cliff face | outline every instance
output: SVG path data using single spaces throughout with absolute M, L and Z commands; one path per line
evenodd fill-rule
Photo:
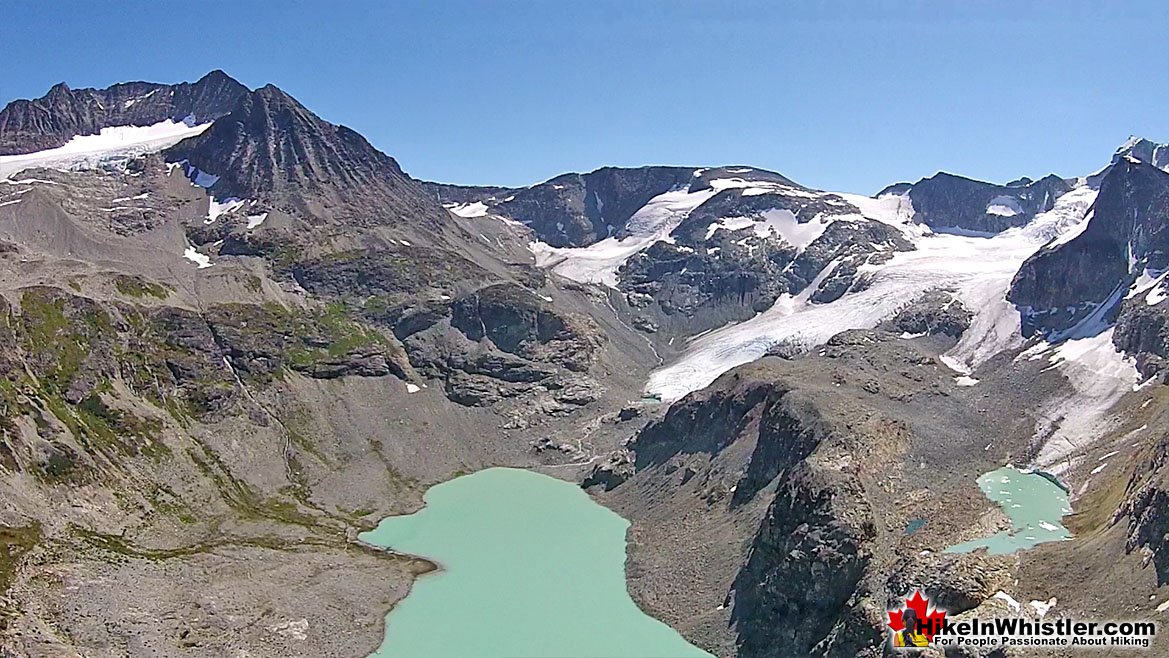
M 98 134 L 102 128 L 114 126 L 147 126 L 167 120 L 178 122 L 189 121 L 192 125 L 210 122 L 228 113 L 240 97 L 248 92 L 247 88 L 221 71 L 213 71 L 196 82 L 171 85 L 142 82 L 121 83 L 105 89 L 71 89 L 63 83 L 56 85 L 44 97 L 34 100 L 19 100 L 11 103 L 0 112 L 0 155 L 27 153 L 61 146 L 74 136 Z
M 945 173 L 940 173 L 909 186 L 908 195 L 922 222 L 932 227 L 956 229 L 987 233 L 997 233 L 1012 227 L 1023 226 L 1032 220 L 1037 214 L 1052 209 L 1055 199 L 1071 189 L 1067 182 L 1053 175 L 1034 181 L 1023 179 L 1004 186 L 987 183 Z M 894 187 L 885 191 L 899 191 L 904 187 Z
M 1007 299 L 1022 308 L 1024 335 L 1039 333 L 1046 335 L 1066 330 L 1094 315 L 1106 321 L 1115 320 L 1125 293 L 1141 274 L 1147 272 L 1157 277 L 1169 267 L 1169 235 L 1164 229 L 1169 212 L 1169 174 L 1138 161 L 1122 158 L 1111 166 L 1100 182 L 1100 189 L 1084 229 L 1078 235 L 1046 246 L 1023 263 L 1013 281 Z

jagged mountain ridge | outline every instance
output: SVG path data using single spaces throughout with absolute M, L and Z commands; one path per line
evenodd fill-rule
M 13 101 L 0 111 L 0 155 L 22 154 L 61 146 L 75 136 L 96 134 L 103 128 L 117 126 L 146 126 L 169 120 L 181 122 L 189 119 L 194 125 L 212 121 L 228 113 L 248 88 L 217 69 L 195 82 L 171 85 L 143 82 L 131 82 L 114 85 L 106 89 L 71 89 L 63 83 L 56 85 L 41 99 Z
M 998 233 L 1009 228 L 1027 225 L 1037 214 L 1050 210 L 1057 198 L 1072 188 L 1068 182 L 1054 175 L 1048 175 L 1036 181 L 1021 179 L 1005 185 L 998 185 L 941 172 L 936 175 L 902 187 L 892 186 L 881 193 L 896 190 L 906 190 L 921 223 L 940 230 L 963 230 L 987 233 Z

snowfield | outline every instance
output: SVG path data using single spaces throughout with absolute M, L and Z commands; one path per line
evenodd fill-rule
M 949 288 L 976 315 L 969 330 L 946 356 L 962 376 L 997 352 L 1022 344 L 1018 312 L 1004 300 L 1009 284 L 1022 262 L 1051 239 L 1083 221 L 1096 193 L 1087 187 L 1074 190 L 1060 198 L 1051 211 L 1041 214 L 1025 227 L 1011 229 L 989 238 L 929 232 L 925 226 L 908 223 L 913 214 L 908 198 L 889 195 L 876 199 L 843 195 L 868 217 L 899 227 L 918 249 L 911 252 L 899 252 L 886 264 L 862 267 L 872 274 L 872 283 L 866 290 L 849 294 L 830 304 L 812 304 L 807 301 L 834 263 L 798 296 L 783 295 L 770 309 L 749 320 L 724 327 L 692 339 L 683 357 L 651 374 L 645 392 L 670 402 L 712 383 L 723 372 L 762 357 L 771 346 L 781 342 L 791 342 L 813 347 L 844 330 L 874 327 L 931 288 Z
M 20 155 L 0 156 L 0 180 L 26 169 L 39 167 L 65 170 L 92 168 L 107 160 L 131 157 L 165 149 L 187 138 L 199 135 L 209 127 L 211 123 L 195 125 L 168 120 L 149 126 L 126 126 L 103 128 L 99 134 L 76 136 L 63 146 L 43 151 Z
M 448 204 L 444 205 L 449 211 L 456 215 L 467 218 L 481 217 L 488 215 L 488 206 L 482 202 L 476 202 L 467 204 Z

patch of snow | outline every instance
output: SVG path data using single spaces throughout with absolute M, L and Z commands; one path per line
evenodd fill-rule
M 129 201 L 136 200 L 142 200 L 147 199 L 150 195 L 149 191 L 132 197 L 122 197 L 113 199 L 111 203 L 116 203 Z
M 210 257 L 197 251 L 192 245 L 186 248 L 183 254 L 185 258 L 195 263 L 198 267 L 198 269 L 204 269 L 212 266 Z
M 732 231 L 751 227 L 757 237 L 765 238 L 775 233 L 802 253 L 805 247 L 821 235 L 834 218 L 824 218 L 820 214 L 808 222 L 800 223 L 789 209 L 771 209 L 756 217 L 722 218 L 708 226 L 705 239 L 709 240 L 720 228 Z
M 243 206 L 245 201 L 235 198 L 229 198 L 222 201 L 217 201 L 212 195 L 209 199 L 209 205 L 207 217 L 203 223 L 208 224 L 213 223 L 219 216 L 233 211 Z
M 1112 341 L 1114 329 L 1111 327 L 1094 335 L 1070 338 L 1047 349 L 1048 360 L 1068 381 L 1075 393 L 1058 401 L 1049 409 L 1045 409 L 1037 432 L 1051 434 L 1035 462 L 1056 474 L 1068 467 L 1067 458 L 1100 436 L 1100 424 L 1107 410 L 1140 380 L 1134 359 L 1123 355 L 1117 351 Z M 1089 316 L 1084 323 L 1096 322 L 1095 318 Z
M 954 378 L 954 381 L 957 386 L 964 387 L 968 387 L 973 386 L 979 383 L 979 380 L 968 376 L 963 375 L 958 377 Z
M 420 391 L 422 389 L 418 385 L 411 383 L 406 383 L 406 389 L 408 393 L 415 393 Z
M 1169 609 L 1169 599 L 1157 606 L 1156 610 L 1159 612 L 1163 612 Z
M 1158 304 L 1168 298 L 1169 298 L 1169 294 L 1166 290 L 1166 284 L 1162 281 L 1153 287 L 1145 296 L 1146 305 L 1153 306 Z
M 488 214 L 488 206 L 482 202 L 475 202 L 467 204 L 456 204 L 448 207 L 448 210 L 456 215 L 467 218 L 471 218 L 485 216 Z
M 1001 590 L 993 596 L 993 598 L 1004 601 L 1008 606 L 1011 609 L 1017 612 L 1021 609 L 1020 603 L 1008 594 Z
M 209 188 L 216 184 L 220 178 L 219 176 L 207 173 L 197 168 L 191 167 L 191 171 L 188 174 L 194 185 L 205 188 Z
M 20 203 L 23 199 L 17 199 L 1 202 L 0 203 L 0 207 L 8 206 Z
M 1107 465 L 1107 463 L 1103 463 L 1091 470 L 1090 475 L 1094 475 L 1102 472 Z
M 257 215 L 248 215 L 247 229 L 251 230 L 263 224 L 269 214 L 265 212 Z
M 1163 280 L 1165 273 L 1152 271 L 1146 268 L 1139 275 L 1130 287 L 1124 299 L 1130 299 L 1153 288 Z
M 103 128 L 98 135 L 75 136 L 63 146 L 29 154 L 0 156 L 0 178 L 7 178 L 24 169 L 39 167 L 63 170 L 71 170 L 91 168 L 107 160 L 131 157 L 161 150 L 173 145 L 184 139 L 199 135 L 212 124 L 207 123 L 196 126 L 166 120 L 150 126 L 124 126 Z
M 944 354 L 939 357 L 940 361 L 949 368 L 954 371 L 964 375 L 968 375 L 972 372 L 971 368 L 961 361 L 950 356 Z
M 534 253 L 537 266 L 550 268 L 560 275 L 579 282 L 600 283 L 613 287 L 617 285 L 617 271 L 628 258 L 660 240 L 665 240 L 688 214 L 715 194 L 714 189 L 691 193 L 682 189 L 667 192 L 655 197 L 630 217 L 626 225 L 628 236 L 621 239 L 610 237 L 583 248 L 567 248 L 553 247 L 541 241 L 529 242 L 529 249 Z
M 987 214 L 1010 217 L 1023 214 L 1023 210 L 1017 198 L 1006 195 L 1000 195 L 992 199 L 989 203 L 986 209 Z
M 1043 601 L 1033 600 L 1028 603 L 1036 612 L 1037 616 L 1041 619 L 1045 617 L 1052 608 L 1056 605 L 1057 601 L 1058 600 L 1054 597 L 1045 602 Z

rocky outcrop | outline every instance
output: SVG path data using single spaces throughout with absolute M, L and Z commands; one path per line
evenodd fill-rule
M 495 284 L 458 299 L 452 305 L 451 324 L 472 341 L 487 339 L 503 351 L 536 361 L 559 364 L 571 370 L 580 372 L 588 370 L 604 337 L 589 318 L 560 315 L 553 311 L 546 302 L 533 293 L 513 284 Z
M 958 339 L 968 329 L 974 314 L 963 304 L 954 291 L 936 289 L 928 291 L 899 312 L 888 323 L 889 330 L 912 335 L 938 335 Z
M 1139 295 L 1123 302 L 1117 318 L 1113 335 L 1113 343 L 1121 351 L 1136 358 L 1136 367 L 1143 377 L 1150 377 L 1164 371 L 1169 362 L 1169 304 L 1163 300 L 1152 305 L 1146 303 L 1145 295 Z
M 794 250 L 778 241 L 744 237 L 742 244 L 732 242 L 721 249 L 700 251 L 661 241 L 630 258 L 620 269 L 620 289 L 625 292 L 631 307 L 638 309 L 653 304 L 673 330 L 682 333 L 695 333 L 730 320 L 742 320 L 769 308 L 779 296 L 789 289 L 783 274 L 784 268 L 794 255 Z
M 935 229 L 957 229 L 982 233 L 998 233 L 1008 228 L 1026 225 L 1037 214 L 1051 209 L 1056 199 L 1072 188 L 1067 182 L 1051 174 L 1035 182 L 1025 178 L 1005 186 L 988 183 L 942 172 L 912 185 L 908 192 L 919 221 Z
M 771 505 L 750 548 L 748 560 L 735 579 L 733 621 L 739 637 L 738 656 L 745 658 L 808 655 L 854 656 L 866 648 L 877 646 L 884 640 L 883 629 L 873 627 L 851 606 L 868 564 L 867 544 L 877 537 L 872 515 L 858 482 L 840 481 L 806 466 L 798 466 L 790 472 Z M 796 623 L 776 623 L 780 620 L 800 621 Z
M 26 153 L 59 147 L 75 136 L 98 134 L 102 128 L 117 126 L 147 126 L 167 120 L 178 122 L 188 121 L 193 125 L 209 122 L 227 114 L 248 89 L 221 71 L 213 71 L 196 82 L 171 85 L 142 82 L 121 83 L 105 89 L 85 89 L 73 90 L 63 83 L 56 85 L 44 96 L 35 100 L 19 100 L 9 103 L 0 113 L 0 155 Z
M 652 198 L 670 190 L 690 184 L 694 169 L 681 167 L 657 167 L 623 168 L 607 167 L 585 174 L 565 174 L 538 185 L 523 189 L 493 205 L 492 212 L 520 221 L 530 226 L 539 239 L 553 246 L 584 246 L 613 235 L 619 235 L 630 217 Z
M 473 285 L 486 279 L 488 274 L 476 264 L 455 253 L 440 249 L 396 246 L 389 249 L 367 249 L 335 252 L 318 258 L 295 259 L 284 267 L 300 286 L 314 294 L 332 297 L 360 298 L 364 301 L 371 297 L 378 298 L 366 305 L 374 310 L 389 300 L 395 300 L 407 295 L 453 291 L 463 286 Z
M 867 263 L 877 264 L 891 257 L 894 252 L 914 249 L 896 228 L 876 221 L 858 218 L 830 222 L 812 242 L 799 250 L 777 234 L 759 235 L 753 227 L 735 230 L 720 229 L 694 247 L 679 243 L 658 242 L 628 259 L 620 271 L 619 287 L 634 310 L 654 306 L 656 321 L 679 333 L 697 333 L 730 321 L 744 320 L 771 307 L 783 293 L 801 294 L 827 268 L 832 267 L 809 298 L 815 303 L 827 303 L 866 285 L 857 268 Z M 744 196 L 752 201 L 769 195 Z
M 423 189 L 444 206 L 453 206 L 469 204 L 477 202 L 497 202 L 517 192 L 521 188 L 510 188 L 494 186 L 481 186 L 459 185 L 422 181 L 420 183 Z

